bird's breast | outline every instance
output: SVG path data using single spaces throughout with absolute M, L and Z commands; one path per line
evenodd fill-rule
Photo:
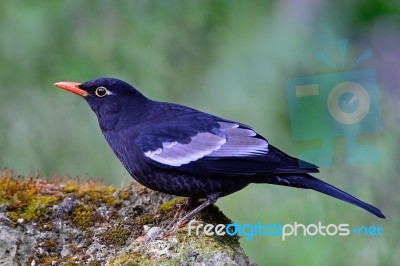
M 138 174 L 139 169 L 138 165 L 143 163 L 143 156 L 136 143 L 136 139 L 135 135 L 128 131 L 120 130 L 111 130 L 107 131 L 102 131 L 109 145 L 117 157 L 128 171 L 131 174 Z

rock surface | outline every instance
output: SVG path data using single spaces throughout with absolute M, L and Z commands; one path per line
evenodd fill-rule
M 170 236 L 159 236 L 162 229 L 170 222 L 183 199 L 152 191 L 134 183 L 122 188 L 117 188 L 103 185 L 97 181 L 80 181 L 76 178 L 62 178 L 42 179 L 38 177 L 27 177 L 17 176 L 10 171 L 1 171 L 0 176 L 0 265 L 158 265 L 254 265 L 245 254 L 239 244 L 237 237 L 225 236 L 188 235 L 187 227 L 183 227 Z M 231 222 L 215 206 L 211 206 L 195 217 L 196 223 L 227 224 Z

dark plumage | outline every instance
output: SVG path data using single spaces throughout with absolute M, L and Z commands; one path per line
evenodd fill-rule
M 251 183 L 267 183 L 302 188 L 312 189 L 363 208 L 379 217 L 384 218 L 380 210 L 308 174 L 319 172 L 316 166 L 289 156 L 271 145 L 251 127 L 241 123 L 228 120 L 181 105 L 150 100 L 126 82 L 111 78 L 100 78 L 83 83 L 59 82 L 54 85 L 83 96 L 97 116 L 101 130 L 112 149 L 133 178 L 146 187 L 170 194 L 195 198 L 207 198 L 206 202 L 183 218 L 180 223 L 185 222 L 194 214 L 223 196 L 236 192 Z

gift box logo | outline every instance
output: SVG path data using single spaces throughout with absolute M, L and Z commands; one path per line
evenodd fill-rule
M 292 132 L 293 140 L 301 141 L 321 139 L 321 149 L 305 151 L 298 156 L 304 160 L 312 162 L 321 167 L 328 167 L 332 165 L 333 151 L 332 139 L 336 136 L 346 136 L 347 150 L 347 163 L 368 163 L 380 161 L 380 152 L 375 147 L 358 143 L 358 135 L 378 131 L 382 128 L 376 72 L 372 69 L 351 70 L 373 55 L 369 48 L 350 66 L 348 71 L 314 76 L 310 76 L 291 79 L 287 81 L 287 89 Z M 346 62 L 347 40 L 339 40 L 342 67 L 346 69 Z M 334 69 L 338 68 L 329 58 L 317 52 L 316 59 Z

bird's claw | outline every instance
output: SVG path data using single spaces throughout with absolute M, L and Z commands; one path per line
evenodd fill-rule
M 160 238 L 167 237 L 171 235 L 179 229 L 186 225 L 187 222 L 185 218 L 186 217 L 182 218 L 183 212 L 185 208 L 191 205 L 191 200 L 190 198 L 179 204 L 178 209 L 171 221 L 166 227 L 165 229 L 149 237 L 147 241 L 150 242 L 160 237 Z

